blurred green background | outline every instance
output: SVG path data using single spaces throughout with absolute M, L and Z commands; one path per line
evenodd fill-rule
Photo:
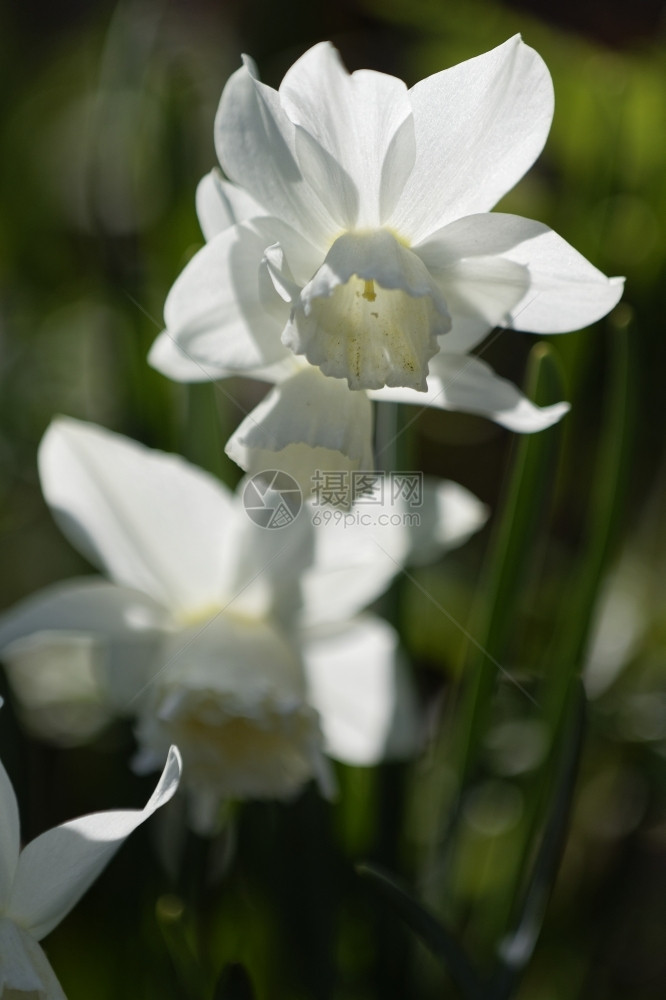
M 194 211 L 195 183 L 215 164 L 211 121 L 224 83 L 245 50 L 256 58 L 264 80 L 276 86 L 285 70 L 311 43 L 330 37 L 351 69 L 368 66 L 414 81 L 499 44 L 517 31 L 542 54 L 553 76 L 557 111 L 545 153 L 500 208 L 547 222 L 605 273 L 627 275 L 626 297 L 614 315 L 595 329 L 552 339 L 573 408 L 562 429 L 551 517 L 540 529 L 532 567 L 515 595 L 509 634 L 502 639 L 502 659 L 528 686 L 548 669 L 578 669 L 556 661 L 567 627 L 566 594 L 577 586 L 595 519 L 597 463 L 609 418 L 613 339 L 626 339 L 629 414 L 609 544 L 600 556 L 599 623 L 583 656 L 590 704 L 570 836 L 538 949 L 518 995 L 525 1000 L 649 1000 L 663 996 L 666 979 L 666 813 L 666 471 L 664 463 L 664 373 L 666 369 L 666 42 L 663 4 L 511 3 L 399 0 L 319 4 L 299 1 L 27 3 L 0 10 L 0 504 L 0 608 L 54 580 L 89 569 L 58 534 L 41 499 L 35 465 L 36 446 L 55 412 L 93 420 L 155 446 L 179 451 L 234 484 L 239 474 L 222 449 L 241 414 L 235 403 L 257 398 L 261 387 L 235 379 L 221 387 L 172 385 L 145 364 L 171 282 L 202 242 Z M 439 743 L 416 765 L 340 772 L 342 801 L 330 807 L 309 793 L 292 806 L 250 805 L 238 811 L 228 837 L 210 846 L 192 837 L 180 845 L 176 813 L 137 833 L 80 907 L 47 939 L 47 951 L 70 999 L 204 997 L 225 962 L 245 962 L 260 996 L 349 1000 L 457 996 L 454 987 L 354 872 L 354 861 L 369 858 L 398 872 L 450 920 L 482 964 L 489 960 L 515 891 L 520 850 L 549 740 L 543 721 L 514 687 L 500 684 L 473 781 L 460 810 L 458 838 L 442 879 L 431 863 L 437 840 L 434 802 L 447 802 Z M 141 803 L 148 787 L 125 767 L 133 743 L 129 727 L 114 726 L 90 748 L 45 746 L 16 718 L 9 698 L 0 729 L 0 754 L 17 786 L 26 838 L 81 812 Z M 483 566 L 492 526 L 462 552 L 398 584 L 382 608 L 402 630 L 434 732 L 465 670 L 464 624 L 487 587 Z M 404 459 L 428 472 L 459 480 L 497 509 L 519 445 L 514 436 L 481 419 L 433 411 L 423 412 L 410 426 Z M 533 337 L 505 331 L 483 354 L 501 373 L 520 381 Z M 195 983 L 191 950 L 200 951 L 203 986 Z

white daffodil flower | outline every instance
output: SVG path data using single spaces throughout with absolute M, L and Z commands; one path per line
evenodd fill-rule
M 399 401 L 482 414 L 515 431 L 535 432 L 557 421 L 569 408 L 564 402 L 539 409 L 471 352 L 496 325 L 549 335 L 583 328 L 606 314 L 622 295 L 623 279 L 607 278 L 544 224 L 490 210 L 535 161 L 545 143 L 553 113 L 553 89 L 549 72 L 539 55 L 516 36 L 491 51 L 422 80 L 409 90 L 396 78 L 366 69 L 348 74 L 330 43 L 316 44 L 289 69 L 277 91 L 261 83 L 254 65 L 248 57 L 224 88 L 215 124 L 216 151 L 227 179 L 215 171 L 203 179 L 197 191 L 198 214 L 207 243 L 176 280 L 165 305 L 166 329 L 151 348 L 152 366 L 178 381 L 204 381 L 240 373 L 276 383 L 266 399 L 244 420 L 227 445 L 228 454 L 247 471 L 280 467 L 306 485 L 313 467 L 347 470 L 371 467 L 371 399 Z
M 172 746 L 162 774 L 150 800 L 142 810 L 118 810 L 95 813 L 67 822 L 40 835 L 21 850 L 18 808 L 12 784 L 0 761 L 0 999 L 9 1000 L 65 1000 L 65 995 L 39 942 L 54 929 L 75 905 L 98 876 L 127 837 L 174 795 L 180 779 L 181 762 L 178 750 Z
M 348 512 L 345 520 L 314 527 L 310 505 L 286 528 L 266 529 L 252 522 L 241 500 L 213 478 L 178 457 L 151 450 L 96 426 L 61 417 L 52 423 L 40 447 L 39 464 L 43 493 L 64 533 L 112 582 L 93 577 L 59 583 L 26 600 L 0 617 L 0 648 L 15 693 L 36 729 L 46 715 L 63 717 L 48 735 L 64 731 L 74 709 L 92 701 L 102 724 L 107 716 L 98 707 L 137 717 L 138 766 L 153 766 L 170 742 L 180 745 L 194 824 L 210 830 L 220 801 L 226 798 L 293 797 L 314 775 L 326 794 L 332 789 L 328 755 L 352 764 L 373 764 L 388 754 L 412 753 L 418 743 L 418 719 L 392 627 L 374 615 L 359 613 L 378 597 L 409 558 L 432 557 L 462 542 L 485 522 L 484 505 L 455 483 L 441 483 L 426 490 L 418 525 L 410 527 L 394 506 L 385 522 L 369 528 Z M 64 672 L 59 690 L 56 665 L 65 662 L 68 643 L 76 666 Z M 75 703 L 76 677 L 81 678 L 81 699 Z

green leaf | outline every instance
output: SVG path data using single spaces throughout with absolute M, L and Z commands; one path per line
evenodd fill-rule
M 469 1000 L 484 1000 L 486 995 L 482 981 L 465 952 L 448 930 L 412 896 L 410 892 L 396 881 L 395 877 L 373 865 L 361 864 L 356 869 L 359 875 L 370 879 L 373 886 L 413 932 L 446 968 L 461 992 Z
M 206 982 L 197 951 L 196 942 L 190 914 L 179 896 L 169 894 L 158 898 L 155 911 L 157 921 L 171 959 L 178 982 L 182 990 L 182 995 L 190 1000 L 204 1000 L 208 994 Z
M 513 996 L 522 975 L 533 953 L 541 928 L 546 908 L 557 874 L 566 839 L 583 740 L 585 716 L 585 697 L 582 685 L 578 683 L 573 690 L 567 708 L 566 724 L 563 728 L 555 784 L 552 794 L 550 811 L 530 876 L 517 909 L 513 926 L 500 945 L 500 963 L 493 977 L 487 1000 L 507 1000 Z
M 611 333 L 611 348 L 603 414 L 600 422 L 601 436 L 595 472 L 589 492 L 589 501 L 583 535 L 586 540 L 585 548 L 577 564 L 576 572 L 568 582 L 546 685 L 542 699 L 546 712 L 556 718 L 567 696 L 570 677 L 578 675 L 585 654 L 598 593 L 607 566 L 623 504 L 627 484 L 633 421 L 633 379 L 629 335 L 632 316 L 627 306 L 615 311 Z
M 558 424 L 538 434 L 522 436 L 517 442 L 515 458 L 499 514 L 496 519 L 487 559 L 482 574 L 485 585 L 469 628 L 473 643 L 469 648 L 461 700 L 456 709 L 456 740 L 453 753 L 460 789 L 466 783 L 475 765 L 481 738 L 487 727 L 488 715 L 498 673 L 502 672 L 501 660 L 505 646 L 515 626 L 515 614 L 521 585 L 535 549 L 535 543 L 549 509 L 554 485 L 561 430 Z M 537 344 L 530 353 L 526 382 L 526 393 L 538 404 L 545 405 L 562 399 L 564 395 L 561 372 L 553 349 L 548 344 Z

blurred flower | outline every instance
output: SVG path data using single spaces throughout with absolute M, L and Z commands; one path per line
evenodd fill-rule
M 352 516 L 315 527 L 308 507 L 286 528 L 268 530 L 252 522 L 241 501 L 215 479 L 176 456 L 156 452 L 96 426 L 61 417 L 49 428 L 38 453 L 42 488 L 60 526 L 71 541 L 114 582 L 85 578 L 58 584 L 23 602 L 0 618 L 0 646 L 15 691 L 35 728 L 48 713 L 51 732 L 65 730 L 75 706 L 94 705 L 101 725 L 110 712 L 137 715 L 138 767 L 152 767 L 172 741 L 181 747 L 195 826 L 210 830 L 221 800 L 231 797 L 291 797 L 314 775 L 325 793 L 332 788 L 326 753 L 349 763 L 372 764 L 388 754 L 412 753 L 419 741 L 415 705 L 398 652 L 397 635 L 386 622 L 360 611 L 379 596 L 408 559 L 430 558 L 463 541 L 485 522 L 484 506 L 457 484 L 441 483 L 426 489 L 418 527 L 395 515 L 371 528 Z M 54 655 L 62 662 L 69 642 L 73 656 L 71 667 L 56 678 Z
M 348 75 L 330 43 L 316 44 L 290 68 L 277 91 L 261 83 L 249 58 L 225 86 L 214 126 L 218 156 L 230 183 L 214 172 L 202 181 L 197 193 L 198 214 L 208 243 L 190 262 L 172 288 L 165 306 L 166 329 L 154 344 L 149 360 L 157 369 L 177 380 L 198 381 L 243 373 L 278 384 L 227 443 L 229 456 L 250 472 L 277 465 L 303 482 L 310 476 L 314 450 L 326 452 L 329 468 L 354 469 L 370 467 L 371 397 L 483 414 L 514 431 L 535 431 L 551 425 L 567 411 L 567 403 L 539 408 L 470 353 L 496 325 L 539 333 L 563 333 L 592 323 L 609 311 L 622 294 L 622 279 L 608 279 L 554 232 L 538 222 L 488 211 L 523 175 L 543 148 L 553 114 L 552 82 L 542 59 L 516 36 L 494 50 L 425 79 L 409 90 L 395 77 L 365 70 Z
M 64 1000 L 64 994 L 44 952 L 38 942 L 57 926 L 84 894 L 128 836 L 174 795 L 180 779 L 181 761 L 177 748 L 172 747 L 158 784 L 144 809 L 99 812 L 75 819 L 43 833 L 21 850 L 18 808 L 13 788 L 5 769 L 0 761 L 0 998 L 34 997 L 44 1000 Z

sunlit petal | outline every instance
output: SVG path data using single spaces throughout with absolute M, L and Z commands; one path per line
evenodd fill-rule
M 399 653 L 397 633 L 387 623 L 373 616 L 365 616 L 336 629 L 313 633 L 304 640 L 304 657 L 312 701 L 320 714 L 327 752 L 345 763 L 368 766 L 387 758 L 405 756 L 416 751 L 419 743 L 419 722 L 415 696 Z

